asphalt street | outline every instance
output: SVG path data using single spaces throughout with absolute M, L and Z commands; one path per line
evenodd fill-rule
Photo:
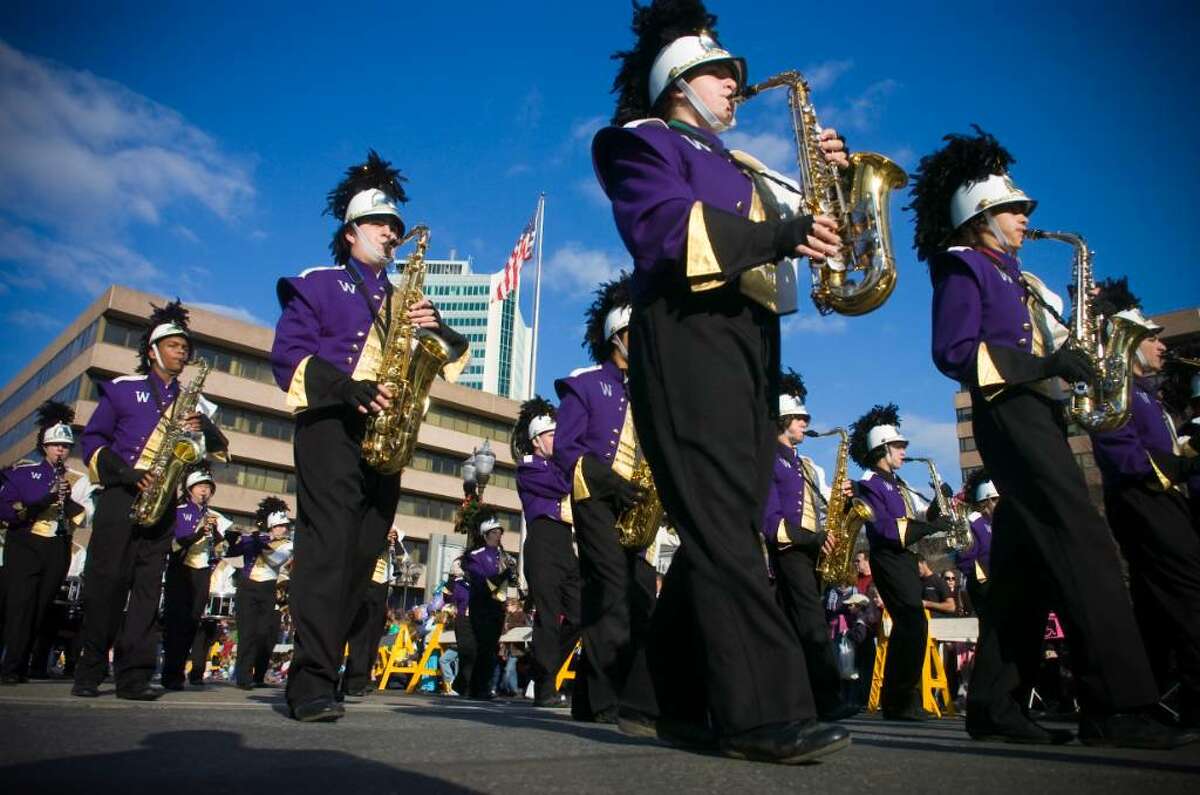
M 299 724 L 286 718 L 281 688 L 242 691 L 224 684 L 168 695 L 153 704 L 119 701 L 108 685 L 97 700 L 72 698 L 67 682 L 37 682 L 0 689 L 0 793 L 217 793 L 321 792 L 333 795 L 401 793 L 639 793 L 698 792 L 931 793 L 1143 793 L 1147 795 L 1200 792 L 1200 744 L 1171 752 L 1092 749 L 1075 743 L 1055 749 L 971 742 L 957 717 L 915 725 L 887 722 L 869 716 L 847 721 L 853 733 L 853 746 L 810 766 L 790 767 L 739 761 L 680 751 L 624 736 L 613 726 L 573 723 L 565 711 L 533 708 L 526 702 L 473 702 L 447 697 L 410 696 L 394 691 L 352 701 L 346 718 L 335 724 Z

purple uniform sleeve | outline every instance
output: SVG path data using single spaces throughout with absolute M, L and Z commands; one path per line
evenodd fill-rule
M 571 482 L 577 461 L 586 451 L 583 441 L 588 419 L 588 410 L 581 394 L 575 390 L 568 379 L 560 379 L 555 385 L 560 401 L 556 422 L 553 462 L 567 483 Z
M 295 371 L 304 358 L 317 353 L 319 349 L 318 332 L 322 324 L 309 300 L 294 285 L 292 279 L 281 279 L 277 287 L 282 313 L 277 323 L 270 359 L 276 383 L 286 392 L 290 389 Z
M 937 256 L 930 265 L 933 276 L 932 331 L 932 357 L 937 368 L 948 377 L 960 382 L 974 385 L 976 380 L 976 356 L 981 335 L 982 303 L 978 282 L 970 269 L 956 257 L 947 252 Z
M 517 477 L 518 490 L 549 499 L 558 500 L 570 492 L 570 481 L 566 478 L 558 467 L 552 464 L 549 466 L 525 465 L 518 466 Z M 556 447 L 558 438 L 556 430 Z
M 100 395 L 98 404 L 81 435 L 81 452 L 84 463 L 90 466 L 95 454 L 100 448 L 112 444 L 116 432 L 117 414 L 108 393 L 108 384 L 97 384 Z
M 875 520 L 866 524 L 868 533 L 877 537 L 900 543 L 901 541 L 899 528 L 896 519 L 900 517 L 893 516 L 886 499 L 877 485 L 878 479 L 873 478 L 869 480 L 862 480 L 858 482 L 859 494 L 872 510 Z
M 15 506 L 16 502 L 21 502 L 19 494 L 15 483 L 9 481 L 8 475 L 11 470 L 4 470 L 0 475 L 0 520 L 9 524 L 15 524 L 19 519 Z
M 693 190 L 684 177 L 683 165 L 678 153 L 671 147 L 655 147 L 647 138 L 657 134 L 674 135 L 668 131 L 638 131 L 620 128 L 608 128 L 597 135 L 593 148 L 596 173 L 612 204 L 617 227 L 628 249 L 637 253 L 636 266 L 650 272 L 678 263 L 684 255 L 691 209 L 696 199 Z
M 784 518 L 784 514 L 778 491 L 778 483 L 773 480 L 769 490 L 764 508 L 763 522 L 761 530 L 762 534 L 767 541 L 773 543 L 777 541 L 780 523 Z
M 1091 436 L 1094 454 L 1100 467 L 1106 473 L 1126 481 L 1143 481 L 1147 479 L 1156 480 L 1156 474 L 1149 453 L 1142 443 L 1133 422 L 1129 422 L 1120 428 L 1109 431 L 1093 433 Z

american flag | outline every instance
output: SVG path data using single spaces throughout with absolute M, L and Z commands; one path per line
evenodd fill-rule
M 522 264 L 532 257 L 534 248 L 536 213 L 526 226 L 519 237 L 503 268 L 500 281 L 493 297 L 493 301 L 503 301 L 517 287 Z

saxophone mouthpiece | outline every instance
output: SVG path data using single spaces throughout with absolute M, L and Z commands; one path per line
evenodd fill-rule
M 822 436 L 822 434 L 814 430 L 806 430 L 804 433 L 805 436 L 811 438 L 818 438 Z

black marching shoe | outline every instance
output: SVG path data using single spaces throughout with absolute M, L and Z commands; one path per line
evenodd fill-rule
M 161 686 L 164 690 L 171 691 L 183 691 L 185 687 L 183 680 L 172 680 L 170 681 L 165 681 L 161 682 Z
M 1062 745 L 1071 741 L 1074 737 L 1073 731 L 1062 729 L 1047 729 L 1019 713 L 1003 721 L 994 721 L 987 719 L 974 720 L 968 715 L 966 722 L 967 733 L 973 740 L 989 742 L 1004 742 L 1016 744 L 1047 745 Z
M 98 686 L 94 685 L 83 684 L 75 683 L 71 690 L 71 695 L 78 697 L 89 698 L 97 698 L 100 694 Z
M 342 692 L 344 696 L 359 698 L 366 697 L 369 693 L 369 688 L 365 686 L 361 687 L 355 688 L 349 688 L 343 691 Z
M 703 751 L 718 751 L 718 739 L 714 731 L 702 723 L 667 717 L 655 718 L 636 710 L 621 708 L 617 722 L 621 732 L 627 736 L 656 739 L 663 743 L 678 748 Z
M 835 724 L 826 724 L 810 719 L 766 726 L 737 734 L 722 737 L 719 742 L 720 751 L 725 755 L 732 758 L 786 764 L 797 764 L 804 763 L 848 747 L 851 741 L 850 734 L 846 728 Z
M 1169 727 L 1141 713 L 1120 713 L 1103 716 L 1084 714 L 1080 716 L 1079 740 L 1087 746 L 1153 749 L 1173 749 L 1194 741 L 1198 738 L 1197 734 Z
M 238 682 L 234 685 L 239 689 L 248 691 L 254 689 L 254 684 L 249 682 Z
M 139 690 L 123 691 L 118 690 L 116 693 L 117 698 L 127 700 L 148 702 L 158 700 L 163 694 L 163 690 L 156 690 L 147 686 Z
M 345 710 L 343 706 L 331 697 L 320 697 L 298 705 L 291 706 L 290 714 L 293 719 L 302 722 L 333 722 L 345 716 Z
M 933 719 L 937 716 L 914 704 L 902 709 L 891 710 L 886 708 L 882 710 L 882 716 L 884 720 L 907 722 L 922 722 Z
M 540 696 L 534 700 L 534 707 L 547 708 L 570 708 L 570 699 L 564 693 L 550 693 L 552 694 Z
M 825 709 L 818 709 L 818 719 L 824 722 L 834 722 L 851 718 L 858 714 L 862 710 L 858 705 L 848 702 L 839 702 L 839 703 Z

